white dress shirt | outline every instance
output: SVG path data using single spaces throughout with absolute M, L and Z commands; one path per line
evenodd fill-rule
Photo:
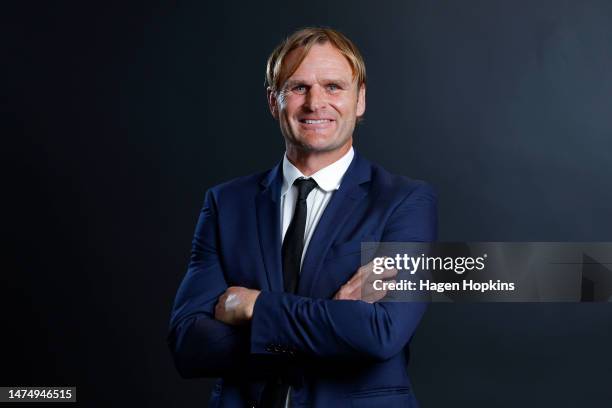
M 293 185 L 294 181 L 299 178 L 313 178 L 317 185 L 310 193 L 307 198 L 307 212 L 304 239 L 304 249 L 302 253 L 302 263 L 310 241 L 314 231 L 326 207 L 334 192 L 339 189 L 342 179 L 354 156 L 354 151 L 352 146 L 349 151 L 338 160 L 308 177 L 305 176 L 290 162 L 285 154 L 283 161 L 283 182 L 281 190 L 280 216 L 281 236 L 283 241 L 294 213 L 298 194 L 297 187 Z
M 335 162 L 320 170 L 308 177 L 305 176 L 290 162 L 285 154 L 283 161 L 283 182 L 281 190 L 280 216 L 281 236 L 283 241 L 294 213 L 298 195 L 297 188 L 293 183 L 297 178 L 311 178 L 315 180 L 317 185 L 310 193 L 307 198 L 307 212 L 304 239 L 304 248 L 302 254 L 301 262 L 302 264 L 310 241 L 318 223 L 334 192 L 340 188 L 342 179 L 348 168 L 354 156 L 354 149 L 351 147 L 347 153 Z M 289 408 L 291 397 L 291 388 L 290 386 L 285 403 L 285 408 Z

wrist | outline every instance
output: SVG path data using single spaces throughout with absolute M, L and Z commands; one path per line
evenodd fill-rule
M 253 316 L 255 303 L 261 291 L 257 290 L 253 290 L 246 308 L 246 316 L 247 320 L 251 320 Z

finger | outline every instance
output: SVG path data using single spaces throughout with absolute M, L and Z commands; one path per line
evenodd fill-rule
M 389 284 L 389 286 L 385 286 L 385 288 L 394 287 L 397 283 L 398 282 L 394 279 L 388 279 L 390 280 L 386 280 L 383 282 Z M 386 288 L 384 291 L 380 291 L 380 297 L 375 301 L 379 301 L 381 300 L 388 295 L 389 292 Z
M 374 281 L 379 280 L 383 280 L 395 277 L 398 274 L 397 269 L 393 268 L 392 269 L 386 270 L 381 274 L 376 274 L 372 273 L 366 277 L 365 276 L 366 282 L 369 285 L 373 284 Z
M 365 291 L 365 296 L 369 299 L 375 299 L 374 301 L 380 300 L 387 295 L 388 291 L 389 284 L 395 284 L 398 282 L 394 279 L 383 279 L 383 284 L 378 286 L 384 288 L 380 290 L 375 289 L 374 285 L 368 285 Z
M 348 283 L 344 285 L 343 285 L 337 293 L 336 296 L 337 299 L 346 300 L 354 300 L 353 293 L 355 289 L 350 285 Z
M 374 264 L 374 260 L 373 260 L 368 263 L 362 266 L 363 268 L 372 269 L 373 269 Z
M 359 268 L 356 274 L 357 276 L 361 276 L 362 277 L 367 276 L 373 273 L 373 265 L 374 264 L 370 263 Z
M 351 290 L 349 294 L 349 298 L 353 300 L 361 300 L 362 293 L 361 286 L 356 286 Z
M 373 300 L 373 303 L 381 300 L 387 296 L 388 292 L 385 285 L 385 289 L 377 291 L 374 292 L 372 296 Z M 394 282 L 396 281 L 392 280 L 388 282 Z
M 356 289 L 361 285 L 362 278 L 356 273 L 344 286 L 343 284 L 343 289 L 347 292 L 352 292 Z
M 386 290 L 381 290 L 377 291 L 375 290 L 371 292 L 370 292 L 362 298 L 362 300 L 368 303 L 374 303 L 385 297 L 387 292 Z
M 386 269 L 383 273 L 379 275 L 382 279 L 387 279 L 393 277 L 394 277 L 398 274 L 398 270 L 396 268 L 392 268 L 390 269 Z
M 373 268 L 373 261 L 371 261 L 371 262 L 358 268 L 357 270 L 349 280 L 347 283 L 353 281 L 357 279 L 362 278 L 368 275 L 372 272 Z
M 373 296 L 373 294 L 379 293 L 384 290 L 383 289 L 377 290 L 374 285 L 374 284 L 370 282 L 362 286 L 361 293 L 362 298 L 367 299 L 371 299 Z
M 355 296 L 359 297 L 362 291 L 363 291 L 363 287 L 367 284 L 366 279 L 365 277 L 361 277 L 357 279 L 356 279 L 353 284 L 352 283 L 351 289 Z
M 354 296 L 356 291 L 361 291 L 361 288 L 368 279 L 373 276 L 379 276 L 373 273 L 373 260 L 367 264 L 359 268 L 351 278 L 347 281 L 343 287 L 344 290 L 351 292 L 351 295 Z

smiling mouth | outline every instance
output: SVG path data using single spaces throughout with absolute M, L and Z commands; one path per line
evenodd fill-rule
M 332 119 L 300 119 L 299 121 L 300 123 L 309 124 L 324 124 L 329 123 L 333 121 Z

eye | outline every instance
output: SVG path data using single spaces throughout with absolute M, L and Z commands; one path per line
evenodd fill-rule
M 332 83 L 327 85 L 327 89 L 332 92 L 334 92 L 341 89 L 339 85 L 334 83 Z
M 292 91 L 299 94 L 303 94 L 306 93 L 306 89 L 307 90 L 305 85 L 296 85 L 296 86 L 292 88 Z

